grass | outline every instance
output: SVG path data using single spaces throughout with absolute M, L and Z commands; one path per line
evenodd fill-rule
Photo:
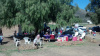
M 64 48 L 71 47 L 75 47 L 88 46 L 86 45 L 90 46 L 88 45 L 93 46 L 97 45 L 96 44 L 92 44 L 92 45 L 89 43 L 87 43 L 88 41 L 84 39 L 84 41 L 83 39 L 84 43 L 82 43 L 74 45 L 62 46 L 58 46 L 56 45 L 52 42 L 45 43 L 44 47 L 46 47 L 44 49 L 40 48 L 35 50 L 34 49 L 28 50 L 20 50 L 19 54 L 20 53 L 22 54 L 25 53 L 32 52 L 36 52 L 45 50 L 49 48 Z M 0 49 L 5 48 L 7 49 L 6 51 L 2 51 L 0 50 L 0 53 L 2 53 L 6 55 L 7 56 L 11 56 L 12 53 L 17 52 L 18 52 L 18 48 L 14 47 L 16 46 L 10 45 L 12 46 L 0 46 Z M 15 48 L 13 49 L 8 49 L 6 48 Z
M 79 25 L 84 26 L 89 25 L 84 23 L 79 23 Z
M 0 53 L 2 53 L 6 55 L 7 56 L 11 56 L 12 51 L 13 52 L 17 52 L 19 50 L 12 44 L 10 45 L 6 45 L 8 46 L 2 45 L 0 47 Z M 4 50 L 3 51 L 3 49 L 4 49 Z
M 11 56 L 12 51 L 13 52 L 17 52 L 19 50 L 15 49 L 17 50 L 12 50 L 0 51 L 2 53 L 3 53 L 7 56 Z
M 54 47 L 58 48 L 67 47 L 76 47 L 85 45 L 85 43 L 80 43 L 75 45 L 71 45 L 65 46 L 66 45 L 62 46 L 58 46 L 53 43 L 50 43 L 45 45 L 47 48 L 56 48 Z M 86 40 L 85 39 L 85 41 L 86 41 Z M 67 44 L 67 43 L 66 42 L 66 44 Z

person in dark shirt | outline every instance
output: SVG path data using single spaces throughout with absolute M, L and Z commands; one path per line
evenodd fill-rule
M 16 33 L 17 34 L 15 29 L 14 36 L 15 37 L 16 37 Z
M 55 32 L 58 33 L 58 28 L 56 26 Z

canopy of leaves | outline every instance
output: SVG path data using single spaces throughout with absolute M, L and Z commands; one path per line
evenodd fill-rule
M 60 25 L 62 26 L 70 23 L 70 21 L 73 21 L 72 23 L 76 23 L 72 20 L 75 18 L 74 15 L 74 14 L 77 9 L 77 7 L 75 7 L 71 6 L 71 4 L 73 0 L 0 0 L 0 8 L 1 6 L 0 13 L 0 20 L 1 18 L 0 22 L 1 20 L 0 24 L 3 26 L 9 27 L 9 28 L 16 25 L 21 25 L 23 30 L 29 31 L 35 29 L 43 29 L 43 23 L 45 22 L 49 23 L 48 22 L 52 21 L 56 22 Z M 77 20 L 76 22 L 78 22 Z

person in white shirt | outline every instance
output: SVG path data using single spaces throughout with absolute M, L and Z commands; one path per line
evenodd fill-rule
M 33 41 L 33 43 L 35 46 L 39 44 L 40 44 L 40 48 L 41 47 L 42 43 L 40 35 L 38 34 Z

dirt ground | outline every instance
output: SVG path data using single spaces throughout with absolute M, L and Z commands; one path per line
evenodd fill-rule
M 14 31 L 18 29 L 16 26 L 15 28 L 14 28 L 10 30 L 9 30 L 5 28 L 3 28 L 3 30 L 4 36 L 7 38 L 4 38 L 3 43 L 3 45 L 0 45 L 0 56 L 100 56 L 100 46 L 99 45 L 100 43 L 94 43 L 88 42 L 85 38 L 84 41 L 83 39 L 84 43 L 76 45 L 64 46 L 56 46 L 54 43 L 56 42 L 45 42 L 45 45 L 44 43 L 43 48 L 36 49 L 34 50 L 35 49 L 29 50 L 22 50 L 18 51 L 18 49 L 14 44 L 13 39 L 7 36 L 11 36 L 12 35 Z M 99 40 L 100 35 L 99 34 L 95 36 L 98 38 Z M 24 44 L 24 40 L 21 40 L 21 43 Z M 33 44 L 32 41 L 31 44 Z

